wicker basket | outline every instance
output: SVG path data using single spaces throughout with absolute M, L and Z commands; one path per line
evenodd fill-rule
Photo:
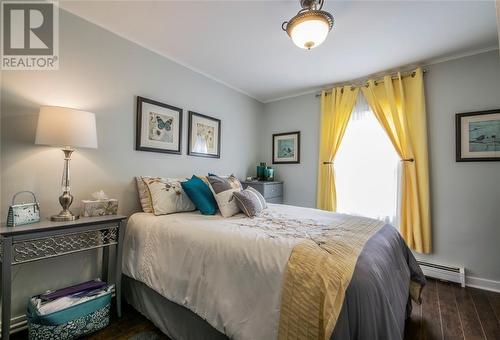
M 29 334 L 29 339 L 34 340 L 62 340 L 75 339 L 94 332 L 108 326 L 110 319 L 110 308 L 112 291 L 94 299 L 45 315 L 39 315 L 32 303 L 28 303 L 27 317 Z

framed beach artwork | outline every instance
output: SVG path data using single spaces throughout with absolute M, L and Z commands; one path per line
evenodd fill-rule
M 218 158 L 220 158 L 221 136 L 221 120 L 205 115 L 191 111 L 189 111 L 188 143 L 188 154 L 192 156 Z
M 495 110 L 483 111 L 456 114 L 456 162 L 475 161 L 500 161 L 500 109 Z
M 182 128 L 182 109 L 163 103 L 138 96 L 137 99 L 136 150 L 145 151 L 166 153 L 181 154 Z
M 273 134 L 272 152 L 273 156 L 273 164 L 291 164 L 300 163 L 300 130 L 295 132 Z

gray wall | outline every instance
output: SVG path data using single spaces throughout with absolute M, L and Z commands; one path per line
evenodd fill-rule
M 455 113 L 496 109 L 500 109 L 500 64 L 498 50 L 486 53 L 430 66 L 430 71 L 426 76 L 426 91 L 430 153 L 433 236 L 434 254 L 420 257 L 429 261 L 464 265 L 471 276 L 500 281 L 500 193 L 500 162 L 475 162 L 459 163 L 455 162 Z
M 455 162 L 455 113 L 500 108 L 500 68 L 498 51 L 486 53 L 429 66 L 425 79 L 429 130 L 433 240 L 434 254 L 426 256 L 417 256 L 430 261 L 451 265 L 464 265 L 470 276 L 500 281 L 500 266 L 498 262 L 500 255 L 500 162 L 479 162 L 459 163 Z M 319 119 L 319 100 L 312 94 L 265 104 L 264 129 L 266 144 L 261 146 L 261 159 L 271 162 L 271 133 L 301 130 L 301 165 L 276 165 L 278 179 L 285 180 L 285 203 L 311 207 L 315 206 Z
M 277 179 L 285 181 L 284 188 L 284 200 L 286 204 L 310 207 L 315 207 L 318 156 L 320 105 L 319 99 L 310 94 L 265 104 L 264 111 L 261 144 L 261 158 L 275 168 Z M 272 134 L 293 131 L 301 131 L 301 164 L 272 164 Z
M 56 71 L 2 71 L 1 136 L 1 188 L 2 206 L 1 221 L 5 220 L 6 211 L 13 193 L 22 190 L 32 190 L 38 195 L 44 217 L 60 211 L 57 199 L 59 195 L 63 156 L 60 150 L 33 144 L 40 105 L 70 106 L 96 113 L 99 146 L 97 150 L 83 149 L 75 151 L 72 163 L 72 192 L 75 197 L 75 208 L 81 199 L 89 199 L 91 193 L 101 189 L 120 201 L 120 213 L 129 214 L 139 208 L 133 177 L 137 175 L 187 176 L 209 172 L 231 173 L 244 178 L 257 162 L 257 149 L 253 144 L 258 138 L 258 124 L 264 107 L 261 103 L 162 57 L 68 13 L 60 12 L 60 69 Z M 183 124 L 183 155 L 173 155 L 135 151 L 135 95 L 147 97 L 185 109 Z M 26 296 L 94 276 L 95 253 L 88 256 L 79 255 L 21 266 L 14 274 L 14 314 L 23 312 Z M 222 147 L 220 160 L 187 156 L 187 110 L 192 110 L 222 119 Z

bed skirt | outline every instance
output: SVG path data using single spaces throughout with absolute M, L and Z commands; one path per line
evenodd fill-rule
M 143 283 L 124 275 L 122 276 L 123 294 L 127 302 L 148 319 L 164 333 L 172 339 L 179 340 L 217 340 L 228 339 L 225 335 L 221 333 L 192 311 L 167 299 L 150 288 Z

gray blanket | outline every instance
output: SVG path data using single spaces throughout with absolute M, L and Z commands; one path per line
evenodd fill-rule
M 411 302 L 409 298 L 409 289 L 410 279 L 425 286 L 425 278 L 413 255 L 396 229 L 387 224 L 368 240 L 359 256 L 352 279 L 346 293 L 342 309 L 331 338 L 333 340 L 361 339 L 382 340 L 402 339 L 404 335 L 405 318 L 411 313 Z

